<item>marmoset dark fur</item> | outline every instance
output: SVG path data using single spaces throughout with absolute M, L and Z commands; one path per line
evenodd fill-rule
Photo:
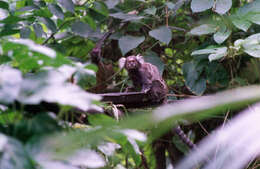
M 161 76 L 157 67 L 150 63 L 144 61 L 143 57 L 139 55 L 135 56 L 129 56 L 126 58 L 120 58 L 119 63 L 121 68 L 125 67 L 128 72 L 129 76 L 133 83 L 135 89 L 140 89 L 141 87 L 141 91 L 149 94 L 152 100 L 157 102 L 166 100 L 166 96 L 168 92 L 168 90 L 167 86 L 165 82 Z

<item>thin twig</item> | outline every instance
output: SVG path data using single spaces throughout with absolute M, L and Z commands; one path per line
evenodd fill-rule
M 62 27 L 67 23 L 72 20 L 68 20 L 64 22 L 63 22 L 56 31 L 51 34 L 42 44 L 43 45 L 47 44 L 47 43 L 50 39 L 54 38 L 54 35 L 59 32 Z

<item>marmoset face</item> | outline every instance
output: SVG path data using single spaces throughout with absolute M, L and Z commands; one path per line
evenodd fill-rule
M 138 69 L 140 66 L 140 64 L 136 57 L 137 56 L 130 56 L 126 58 L 126 65 L 125 66 L 127 70 L 129 70 Z

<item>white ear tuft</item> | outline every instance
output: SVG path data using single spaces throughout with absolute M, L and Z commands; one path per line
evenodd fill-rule
M 125 67 L 126 62 L 126 58 L 122 57 L 124 58 L 120 58 L 119 61 L 119 68 L 121 69 Z
M 137 61 L 141 64 L 145 63 L 144 62 L 143 56 L 142 56 L 138 54 L 137 56 L 136 54 L 136 57 Z

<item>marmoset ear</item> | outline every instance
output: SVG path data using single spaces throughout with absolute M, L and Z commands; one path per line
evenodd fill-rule
M 126 58 L 122 57 L 124 58 L 120 58 L 119 61 L 119 68 L 121 69 L 125 67 L 126 62 Z
M 137 61 L 141 64 L 145 63 L 144 62 L 143 56 L 142 56 L 138 54 L 137 56 L 136 54 L 136 57 Z

